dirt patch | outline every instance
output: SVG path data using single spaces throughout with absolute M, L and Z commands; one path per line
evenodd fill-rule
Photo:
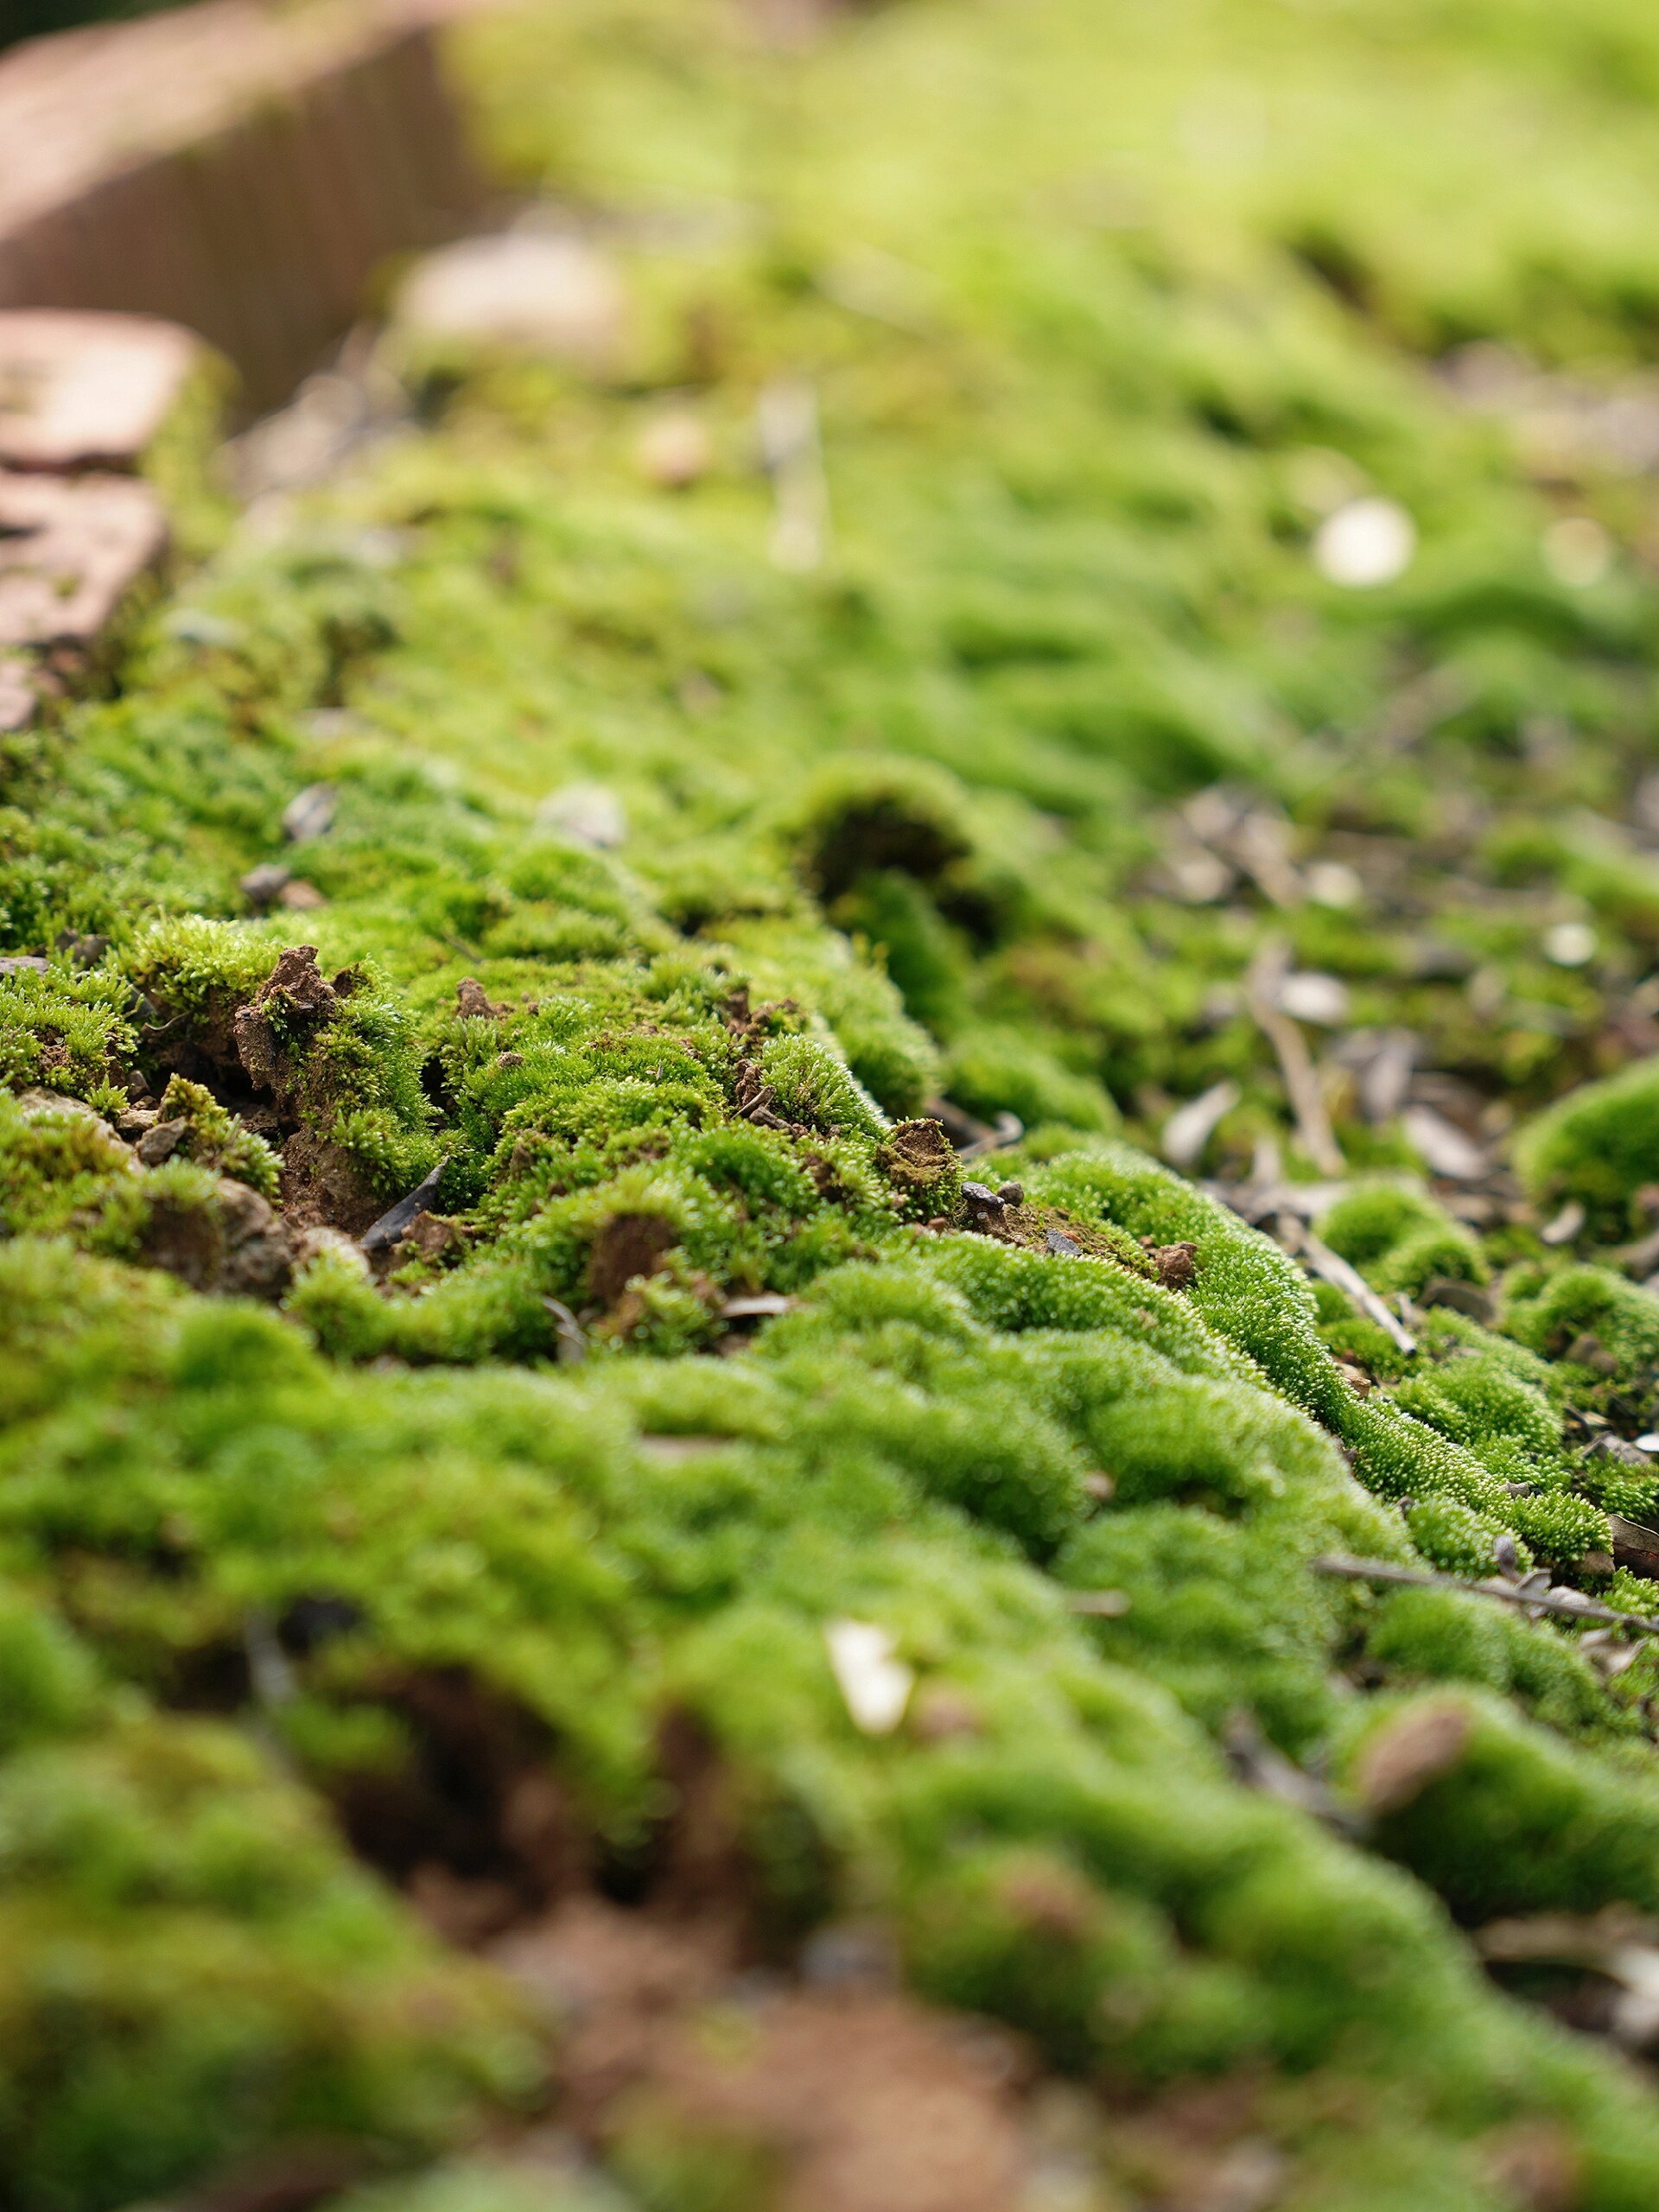
M 295 1229 L 327 1225 L 358 1236 L 377 1219 L 383 1205 L 362 1162 L 339 1145 L 312 1130 L 302 1128 L 289 1137 L 283 1149 L 280 1187 L 285 1216 Z
M 1013 2040 L 887 1991 L 757 1986 L 733 1979 L 728 1937 L 705 1923 L 673 1926 L 583 1898 L 495 1948 L 492 1956 L 563 2026 L 560 2072 L 567 2120 L 590 2144 L 615 2148 L 636 2131 L 719 2147 L 775 2177 L 778 2212 L 1010 2212 L 1020 2202 L 1025 2162 L 1019 2103 L 1025 2062 Z
M 660 1271 L 664 1258 L 677 1241 L 678 1231 L 664 1217 L 646 1214 L 617 1214 L 606 1222 L 594 1240 L 588 1261 L 588 1289 L 593 1299 L 607 1309 L 614 1306 L 635 1277 L 648 1277 Z
M 409 1753 L 398 1770 L 347 1777 L 333 1789 L 338 1815 L 354 1849 L 405 1889 L 415 1906 L 450 1941 L 471 1946 L 586 1885 L 590 1858 L 588 1832 L 554 1767 L 547 1732 L 531 1714 L 481 1685 L 463 1668 L 441 1668 L 410 1674 L 385 1686 L 381 1694 L 409 1732 Z
M 315 945 L 284 948 L 274 969 L 250 1004 L 237 1010 L 232 1026 L 237 1053 L 245 1074 L 256 1090 L 275 1092 L 280 1102 L 294 1084 L 294 1061 L 289 1039 L 308 1033 L 330 1019 L 336 1010 L 345 972 L 332 983 L 321 974 Z
M 461 979 L 458 984 L 456 996 L 456 1014 L 461 1017 L 499 1020 L 512 1010 L 505 1004 L 492 1001 L 476 979 L 469 976 Z
M 938 1120 L 921 1119 L 897 1123 L 878 1156 L 878 1164 L 912 1213 L 924 1219 L 952 1205 L 957 1186 L 958 1166 L 955 1151 Z

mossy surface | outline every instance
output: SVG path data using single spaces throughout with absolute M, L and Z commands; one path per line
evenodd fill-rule
M 486 144 L 604 245 L 632 316 L 610 374 L 389 341 L 410 423 L 303 499 L 267 495 L 132 644 L 114 692 L 6 747 L 0 922 L 0 2200 L 22 2212 L 113 2212 L 330 2146 L 312 2202 L 448 2212 L 750 2212 L 791 2197 L 789 2131 L 731 2086 L 840 1931 L 878 1926 L 902 1987 L 1014 2031 L 1021 2082 L 1082 2101 L 1085 2202 L 1153 2207 L 1182 2200 L 1146 2133 L 1201 2082 L 1259 2166 L 1291 2212 L 1650 2206 L 1659 2112 L 1603 1953 L 1659 1916 L 1655 1648 L 1457 1583 L 1659 1613 L 1659 1299 L 1649 1288 L 1659 860 L 1649 848 L 1656 625 L 1640 367 L 1659 290 L 1659 33 L 1625 0 L 1473 10 L 925 3 L 840 16 L 798 43 L 709 0 L 582 0 L 472 25 L 461 48 Z M 659 1937 L 721 1928 L 752 1974 L 696 2016 L 693 2045 L 731 2059 L 716 2095 L 683 2053 L 607 2105 L 583 2074 L 582 2016 L 512 1948 L 596 1897 Z M 833 527 L 813 568 L 779 566 L 755 419 L 805 377 L 816 389 Z M 1367 493 L 1408 507 L 1421 544 L 1396 582 L 1349 592 L 1315 558 L 1320 521 Z M 1344 1173 L 1322 1166 L 1264 999 L 1285 974 Z M 1564 1920 L 1601 1962 L 1488 1975 L 1501 1929 Z M 708 467 L 671 490 L 639 458 L 665 410 L 702 423 Z M 874 1634 L 898 1705 L 873 1718 L 838 1653 Z M 1174 1108 L 1230 1085 L 1196 1150 L 1166 1136 Z M 1327 1572 L 1334 1554 L 1418 1578 L 1402 1587 Z

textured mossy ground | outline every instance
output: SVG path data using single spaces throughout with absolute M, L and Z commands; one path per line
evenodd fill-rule
M 1659 1476 L 1629 1441 L 1659 1424 L 1659 1306 L 1635 1261 L 1659 1171 L 1659 861 L 1641 841 L 1659 660 L 1649 474 L 1560 422 L 1640 421 L 1659 300 L 1659 34 L 1635 5 L 895 4 L 794 42 L 704 0 L 575 0 L 474 27 L 462 56 L 496 157 L 588 226 L 626 282 L 632 328 L 608 377 L 390 347 L 419 415 L 314 497 L 262 504 L 143 632 L 116 690 L 7 748 L 0 990 L 0 2204 L 86 2212 L 199 2190 L 252 2157 L 353 2145 L 370 2207 L 754 2212 L 789 2178 L 700 2135 L 697 2111 L 626 2108 L 587 2133 L 610 2176 L 503 2167 L 520 2128 L 560 2113 L 561 2044 L 492 1951 L 588 1891 L 657 1925 L 717 1918 L 779 1976 L 825 1926 L 884 1924 L 915 1993 L 1016 2029 L 1033 2077 L 1083 2085 L 1076 2203 L 1170 2206 L 1135 2119 L 1196 2076 L 1236 2097 L 1272 2203 L 1306 2212 L 1652 2206 L 1659 2107 L 1646 2072 L 1551 2016 L 1548 1974 L 1500 1992 L 1478 1962 L 1491 1923 L 1659 1910 L 1655 1660 L 1480 1597 L 1333 1580 L 1331 1553 L 1479 1578 L 1535 1568 L 1624 1611 L 1659 1611 L 1606 1519 L 1659 1520 Z M 1322 1058 L 1345 1187 L 1313 1208 L 1323 1243 L 1407 1306 L 1414 1351 L 1154 1153 L 1169 1110 L 1227 1077 L 1239 1089 L 1202 1162 L 1224 1189 L 1312 1178 L 1247 979 L 1275 949 L 1350 994 Z M 810 574 L 775 566 L 756 400 L 784 377 L 817 385 L 835 537 Z M 1341 1042 L 1402 1030 L 1497 1164 L 1478 1193 L 1432 1179 L 1398 1116 L 1368 1119 Z M 1423 542 L 1399 583 L 1363 594 L 1321 581 L 1308 547 L 1331 484 L 1403 502 Z M 861 1734 L 830 1667 L 828 1624 L 881 1627 L 915 1680 L 899 1728 Z M 1556 377 L 1509 416 L 1471 410 L 1446 362 L 1480 340 Z M 688 491 L 652 486 L 638 442 L 667 408 L 701 417 L 714 460 Z M 1599 521 L 1613 556 L 1599 582 L 1564 583 L 1544 551 L 1561 518 Z M 1268 859 L 1172 879 L 1222 819 L 1255 821 Z M 1017 1115 L 1021 1143 L 959 1163 L 926 1109 L 944 1098 L 957 1128 Z M 367 1258 L 355 1240 L 434 1173 L 429 1213 Z M 242 878 L 276 861 L 316 899 L 254 913 Z

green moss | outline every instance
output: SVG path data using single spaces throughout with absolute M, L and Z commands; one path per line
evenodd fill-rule
M 1643 500 L 1603 449 L 1539 458 L 1536 423 L 1614 423 L 1653 318 L 1652 28 L 1625 0 L 1411 20 L 1359 7 L 1292 26 L 1261 7 L 864 10 L 787 52 L 686 0 L 571 0 L 467 32 L 482 135 L 607 239 L 633 311 L 623 355 L 602 379 L 518 359 L 399 354 L 420 425 L 212 562 L 124 659 L 118 691 L 4 748 L 0 934 L 28 964 L 0 985 L 0 2133 L 18 2202 L 105 2212 L 319 2133 L 426 2169 L 346 2201 L 515 2212 L 524 2175 L 461 2149 L 534 2095 L 535 2060 L 499 1982 L 422 1934 L 411 1897 L 485 1877 L 529 1918 L 562 1884 L 499 1815 L 521 1781 L 556 1789 L 573 1863 L 654 1907 L 687 1784 L 671 1745 L 703 1745 L 729 1881 L 775 1972 L 826 1916 L 888 1920 L 916 1989 L 1022 2030 L 1035 2066 L 1111 2088 L 1098 2195 L 1160 2190 L 1122 2146 L 1162 2085 L 1220 2073 L 1287 2160 L 1281 2195 L 1324 2212 L 1499 2205 L 1504 2145 L 1561 2138 L 1585 2212 L 1646 2212 L 1658 2139 L 1649 2094 L 1483 1979 L 1454 1919 L 1652 1903 L 1651 1662 L 1472 1595 L 1370 1589 L 1320 1569 L 1333 1551 L 1476 1577 L 1532 1564 L 1641 1611 L 1659 1591 L 1605 1562 L 1608 1510 L 1648 1517 L 1659 1478 L 1582 1440 L 1652 1422 L 1659 1307 L 1597 1241 L 1639 1228 L 1643 1067 L 1596 1082 L 1641 1041 L 1656 908 L 1650 863 L 1617 835 L 1649 759 L 1656 639 L 1638 578 Z M 1283 1075 L 1243 984 L 1277 939 L 1350 995 L 1319 1070 L 1350 1185 L 1319 1227 L 1387 1300 L 1487 1285 L 1496 1323 L 1403 1307 L 1413 1350 L 1222 1202 L 1297 1162 Z M 1414 1155 L 1355 1068 L 1408 1034 L 1419 1091 L 1476 1132 L 1565 1099 L 1519 1140 L 1530 1216 L 1498 1179 L 1454 1201 L 1380 1180 Z M 766 2152 L 650 2099 L 594 2133 L 640 2204 L 730 2206 L 794 2187 Z M 752 467 L 757 404 L 785 364 L 814 380 L 834 533 L 816 573 L 780 571 L 767 551 L 779 491 Z M 1331 504 L 1370 490 L 1410 510 L 1421 550 L 1394 588 L 1344 592 L 1310 554 Z M 912 1681 L 899 1725 L 865 1734 L 829 1663 L 827 1623 L 880 1626 Z M 635 466 L 638 436 L 669 391 L 709 429 L 711 467 L 671 500 Z M 1526 382 L 1518 421 L 1456 397 L 1478 336 L 1585 387 Z M 1233 1083 L 1196 1185 L 1150 1157 L 1177 1106 Z M 1446 1760 L 1385 1802 L 1371 1757 L 1427 1699 Z M 322 902 L 254 917 L 242 878 L 276 860 Z M 1611 574 L 1560 582 L 1560 520 L 1608 532 Z M 350 1240 L 435 1169 L 429 1211 L 372 1255 Z M 485 1743 L 509 1769 L 433 1812 L 432 1783 Z M 1027 1140 L 959 1160 L 927 1113 L 938 1109 Z M 257 1286 L 226 1267 L 238 1222 L 270 1241 Z M 294 840 L 283 811 L 321 783 L 334 812 Z M 606 2202 L 606 2181 L 557 2177 L 537 2200 Z
M 1516 1141 L 1516 1166 L 1529 1189 L 1541 1198 L 1573 1198 L 1618 1219 L 1625 1219 L 1638 1190 L 1659 1179 L 1659 1063 L 1642 1061 L 1573 1092 L 1526 1126 Z

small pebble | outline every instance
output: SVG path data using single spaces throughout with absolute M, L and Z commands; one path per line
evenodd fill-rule
M 1346 1020 L 1350 1005 L 1349 992 L 1336 976 L 1317 972 L 1298 972 L 1286 975 L 1276 995 L 1281 1010 L 1295 1019 L 1321 1027 L 1338 1027 Z
M 1599 949 L 1599 938 L 1593 927 L 1585 922 L 1565 922 L 1551 927 L 1543 938 L 1543 949 L 1547 957 L 1555 965 L 1566 968 L 1584 967 L 1594 959 Z
M 1358 905 L 1364 896 L 1364 884 L 1357 873 L 1348 862 L 1324 860 L 1313 862 L 1306 870 L 1305 880 L 1307 895 L 1312 903 L 1335 911 L 1348 910 Z
M 1017 1181 L 1008 1181 L 999 1186 L 995 1195 L 1004 1205 L 1019 1206 L 1024 1203 L 1025 1193 L 1022 1185 Z
M 239 887 L 243 893 L 256 907 L 264 908 L 277 898 L 290 880 L 292 872 L 280 862 L 269 861 L 257 865 L 239 879 Z
M 296 842 L 324 835 L 333 824 L 338 797 L 334 785 L 320 783 L 305 787 L 290 800 L 282 814 L 282 827 L 288 839 Z

